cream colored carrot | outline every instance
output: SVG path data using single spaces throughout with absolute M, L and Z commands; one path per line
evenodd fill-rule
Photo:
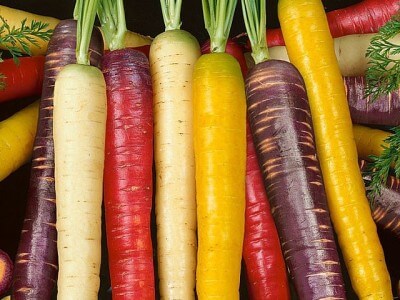
M 195 170 L 193 142 L 193 124 L 192 81 L 194 65 L 201 53 L 198 41 L 188 32 L 180 29 L 180 4 L 161 0 L 166 29 L 166 31 L 158 35 L 151 44 L 149 57 L 153 86 L 154 127 L 155 141 L 154 149 L 156 178 L 156 196 L 155 200 L 157 229 L 158 272 L 161 298 L 166 299 L 195 299 L 195 277 L 197 248 L 196 219 Z M 168 6 L 175 6 L 175 15 L 171 15 Z
M 88 48 L 97 8 L 98 0 L 81 0 L 86 2 L 78 7 L 77 54 L 77 64 L 69 64 L 61 70 L 56 79 L 54 91 L 53 131 L 55 164 L 55 190 L 57 197 L 56 213 L 57 243 L 59 262 L 59 269 L 57 285 L 58 289 L 57 300 L 72 299 L 97 300 L 100 282 L 101 244 L 101 218 L 103 190 L 103 177 L 105 152 L 106 110 L 107 102 L 105 81 L 102 72 L 97 68 L 89 65 Z

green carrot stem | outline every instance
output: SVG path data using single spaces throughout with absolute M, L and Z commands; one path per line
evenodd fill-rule
M 266 0 L 242 0 L 242 6 L 243 16 L 247 33 L 249 38 L 252 49 L 252 53 L 251 54 L 256 64 L 269 59 L 269 54 L 266 39 L 265 29 L 266 27 Z
M 163 18 L 165 26 L 165 31 L 170 30 L 180 29 L 181 23 L 181 17 L 180 19 L 181 12 L 182 0 L 160 0 L 162 11 Z
M 211 46 L 211 52 L 225 52 L 226 45 L 232 23 L 235 10 L 237 2 L 237 0 L 202 0 L 203 14 L 204 18 L 205 26 L 210 36 Z
M 77 28 L 77 39 L 76 52 L 77 64 L 90 65 L 89 53 L 89 46 L 95 18 L 98 5 L 98 0 L 77 0 L 76 12 L 78 17 Z

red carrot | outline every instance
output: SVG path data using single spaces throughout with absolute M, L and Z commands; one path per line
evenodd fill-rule
M 50 299 L 57 277 L 58 264 L 57 259 L 57 234 L 55 226 L 56 218 L 56 199 L 54 181 L 54 146 L 52 137 L 53 133 L 53 99 L 55 79 L 60 70 L 66 65 L 76 62 L 75 48 L 76 40 L 76 20 L 63 20 L 56 27 L 49 43 L 44 69 L 44 75 L 43 90 L 40 105 L 38 127 L 33 149 L 31 174 L 29 186 L 27 206 L 17 254 L 15 264 L 15 269 L 12 287 L 13 299 L 39 299 L 43 300 Z M 98 66 L 103 52 L 103 45 L 101 33 L 96 28 L 93 32 L 91 47 L 91 63 Z
M 365 93 L 366 81 L 364 76 L 349 77 L 345 76 L 344 80 L 352 121 L 357 124 L 378 125 L 396 126 L 400 124 L 400 88 L 399 88 L 392 92 L 383 94 L 374 101 L 370 101 L 370 96 L 366 97 Z
M 374 33 L 378 32 L 379 28 L 385 24 L 400 8 L 400 2 L 397 0 L 365 0 L 345 8 L 334 10 L 327 13 L 327 17 L 332 37 L 338 37 L 353 34 L 370 33 Z M 283 46 L 285 44 L 280 27 L 275 29 L 267 29 L 267 42 L 269 47 L 276 46 Z
M 32 57 L 21 57 L 18 64 L 12 59 L 6 59 L 0 63 L 0 72 L 3 76 L 0 80 L 0 103 L 6 101 L 34 96 L 40 96 L 41 93 L 43 80 L 44 56 L 36 56 Z
M 149 61 L 143 53 L 131 48 L 124 49 L 123 41 L 117 33 L 126 31 L 123 6 L 122 0 L 116 1 L 117 12 L 106 9 L 108 0 L 100 0 L 101 8 L 99 14 L 103 30 L 109 38 L 106 42 L 110 51 L 104 54 L 102 62 L 102 69 L 106 83 L 107 95 L 107 112 L 104 178 L 104 194 L 106 229 L 107 243 L 112 292 L 113 299 L 155 299 L 155 290 L 152 242 L 151 238 L 150 221 L 152 207 L 153 185 L 152 173 L 153 155 L 153 103 Z M 106 21 L 108 14 L 114 14 L 116 22 L 112 24 Z
M 255 150 L 249 124 L 247 124 L 247 149 L 246 172 L 246 200 L 245 223 L 245 231 L 243 247 L 243 257 L 246 267 L 247 278 L 248 280 L 247 284 L 250 299 L 290 299 L 289 287 L 286 272 L 286 268 L 281 249 L 277 230 L 271 213 L 269 204 Z M 242 48 L 234 40 L 228 40 L 226 47 L 226 53 L 230 54 L 236 58 L 240 65 L 244 77 L 247 73 L 247 67 Z M 210 42 L 206 41 L 201 48 L 203 54 L 210 53 Z

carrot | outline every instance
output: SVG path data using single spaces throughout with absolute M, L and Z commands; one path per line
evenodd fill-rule
M 352 34 L 373 33 L 378 32 L 379 28 L 385 24 L 393 15 L 399 11 L 400 7 L 399 1 L 395 0 L 364 0 L 344 8 L 334 10 L 326 13 L 327 20 L 329 25 L 329 29 L 333 38 Z M 267 42 L 269 47 L 286 45 L 285 44 L 280 27 L 273 29 L 267 29 Z
M 36 133 L 36 129 L 38 114 L 38 101 L 36 101 L 0 123 L 0 182 L 13 172 L 15 171 L 30 160 L 31 156 L 34 139 Z
M 358 166 L 356 145 L 354 141 L 351 119 L 342 78 L 334 50 L 333 41 L 331 37 L 322 2 L 318 0 L 299 0 L 295 1 L 279 0 L 278 5 L 278 16 L 286 43 L 290 60 L 297 68 L 304 79 L 309 100 L 317 150 L 328 200 L 330 213 L 351 281 L 354 290 L 360 299 L 388 299 L 392 298 L 390 279 L 384 259 L 384 255 L 370 211 L 361 174 Z
M 197 281 L 197 294 L 200 299 L 239 299 L 239 284 L 244 233 L 245 199 L 246 131 L 246 116 L 244 84 L 239 64 L 232 56 L 224 52 L 237 1 L 209 1 L 203 0 L 203 11 L 206 27 L 210 35 L 212 53 L 202 55 L 195 64 L 193 79 L 193 117 L 197 210 L 198 238 L 198 245 L 196 277 Z
M 250 1 L 242 1 L 245 23 L 252 47 L 252 52 L 256 65 L 250 70 L 246 79 L 246 92 L 249 121 L 260 166 L 262 170 L 264 183 L 278 232 L 285 261 L 296 291 L 300 299 L 345 299 L 345 289 L 340 266 L 340 262 L 330 219 L 327 201 L 318 160 L 316 153 L 313 130 L 305 85 L 301 75 L 293 65 L 287 62 L 269 59 L 267 47 L 262 24 L 265 20 L 265 1 L 261 0 L 252 6 Z
M 349 77 L 345 76 L 344 79 L 346 89 L 346 93 L 351 116 L 353 123 L 369 125 L 378 125 L 395 126 L 400 125 L 400 89 L 396 89 L 395 91 L 379 96 L 375 101 L 371 101 L 371 96 L 366 96 L 365 90 L 366 86 L 366 80 L 364 76 L 355 76 Z
M 243 258 L 246 268 L 248 293 L 250 299 L 289 299 L 289 289 L 285 265 L 275 224 L 272 216 L 256 154 L 252 136 L 248 122 L 246 127 L 247 139 L 246 180 L 246 196 L 245 227 L 243 247 Z M 226 53 L 230 54 L 236 58 L 240 65 L 243 76 L 245 77 L 248 71 L 242 48 L 232 39 L 228 39 L 226 47 Z M 203 54 L 210 52 L 210 42 L 208 41 L 203 44 L 201 49 Z
M 126 27 L 123 4 L 122 0 L 116 1 L 114 6 L 109 0 L 100 0 L 100 7 L 98 13 L 102 29 L 108 38 L 107 43 L 110 51 L 105 53 L 102 60 L 102 69 L 106 84 L 107 92 L 107 114 L 104 177 L 104 197 L 107 244 L 112 293 L 112 299 L 155 299 L 155 285 L 153 261 L 153 251 L 150 226 L 153 190 L 153 136 L 152 87 L 148 60 L 144 54 L 131 48 L 124 48 L 122 38 L 126 31 Z
M 150 67 L 154 92 L 154 143 L 156 192 L 155 199 L 157 234 L 158 273 L 161 298 L 170 299 L 195 299 L 197 242 L 196 231 L 196 212 L 195 169 L 193 143 L 193 76 L 194 65 L 200 55 L 200 49 L 199 44 L 195 37 L 188 32 L 180 29 L 181 22 L 180 15 L 182 1 L 169 1 L 161 0 L 162 12 L 166 30 L 155 37 L 150 47 Z
M 354 124 L 353 127 L 353 132 L 359 158 L 366 160 L 370 160 L 369 157 L 371 155 L 379 156 L 382 152 L 384 148 L 382 147 L 388 147 L 388 144 L 384 141 L 392 134 L 386 131 L 365 126 Z
M 33 147 L 32 162 L 26 210 L 15 263 L 15 269 L 12 288 L 13 299 L 29 299 L 34 298 L 43 300 L 50 299 L 57 277 L 58 264 L 57 259 L 57 233 L 54 225 L 56 221 L 56 200 L 54 180 L 54 160 L 53 127 L 53 107 L 54 85 L 57 75 L 64 66 L 76 62 L 75 48 L 77 24 L 75 20 L 62 20 L 56 27 L 49 43 L 44 69 L 44 78 L 42 96 L 40 102 L 38 125 Z M 90 47 L 92 64 L 99 65 L 103 46 L 102 37 L 99 30 L 94 30 Z
M 235 57 L 240 65 L 241 70 L 244 77 L 246 76 L 248 68 L 243 54 L 243 50 L 241 46 L 235 41 L 232 39 L 228 38 L 226 46 L 226 53 L 230 54 Z M 209 39 L 201 45 L 201 53 L 204 54 L 210 53 L 210 41 Z
M 290 299 L 289 286 L 286 271 L 286 266 L 283 257 L 278 234 L 272 215 L 261 172 L 258 162 L 251 132 L 249 125 L 247 126 L 247 151 L 246 174 L 246 200 L 245 231 L 243 249 L 243 258 L 245 262 L 248 280 L 248 286 L 250 299 Z
M 98 294 L 100 282 L 101 242 L 101 217 L 105 147 L 106 113 L 106 105 L 107 97 L 104 76 L 98 68 L 89 65 L 89 57 L 88 52 L 90 36 L 94 23 L 98 0 L 77 1 L 77 14 L 78 18 L 77 35 L 76 64 L 69 64 L 62 69 L 57 76 L 54 89 L 54 117 L 53 130 L 55 165 L 55 189 L 57 197 L 56 217 L 57 245 L 59 264 L 57 299 L 98 299 Z
M 381 189 L 381 192 L 373 198 L 369 198 L 371 205 L 372 216 L 378 227 L 382 228 L 382 229 L 387 231 L 396 237 L 400 239 L 400 179 L 393 176 L 389 176 L 385 184 Z M 369 168 L 367 160 L 360 160 L 360 169 L 363 171 Z M 367 174 L 364 178 L 364 182 L 368 185 L 371 179 Z
M 0 88 L 0 102 L 3 102 L 33 96 L 40 96 L 41 94 L 43 79 L 44 56 L 36 56 L 34 57 L 25 57 L 19 58 L 19 62 L 18 64 L 12 59 L 7 59 L 0 63 L 0 72 L 4 77 L 1 79 L 0 84 L 3 88 Z
M 17 28 L 21 26 L 21 21 L 25 19 L 28 24 L 33 20 L 39 21 L 44 24 L 48 24 L 47 29 L 54 29 L 56 25 L 61 21 L 58 19 L 46 16 L 34 14 L 13 8 L 0 5 L 0 14 L 8 23 L 11 27 L 15 26 Z M 127 47 L 137 47 L 150 44 L 152 39 L 150 37 L 141 35 L 137 33 L 131 31 L 127 31 L 124 38 L 124 45 Z M 37 39 L 38 46 L 37 46 L 31 44 L 29 45 L 32 55 L 45 55 L 47 50 L 47 42 L 42 40 Z M 3 47 L 5 46 L 0 44 L 0 49 L 7 49 Z
M 13 267 L 13 263 L 8 254 L 2 250 L 0 248 L 0 297 L 4 295 L 8 290 L 11 284 L 12 279 Z
M 339 37 L 334 39 L 334 48 L 339 65 L 340 71 L 343 76 L 358 76 L 365 75 L 367 69 L 371 61 L 371 57 L 366 57 L 366 52 L 373 38 L 377 36 L 376 32 L 368 34 L 356 34 Z M 269 49 L 271 58 L 289 61 L 289 57 L 285 46 L 276 46 Z M 397 36 L 389 41 L 395 44 L 400 44 L 400 36 Z M 388 57 L 395 57 L 395 55 L 391 55 Z

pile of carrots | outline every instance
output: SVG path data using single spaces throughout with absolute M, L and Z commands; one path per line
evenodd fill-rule
M 204 17 L 210 40 L 201 45 L 193 35 L 181 28 L 180 1 L 160 0 L 166 30 L 152 39 L 127 30 L 122 0 L 78 0 L 72 20 L 60 20 L 0 6 L 0 16 L 18 26 L 22 20 L 40 20 L 54 30 L 49 41 L 32 45 L 31 55 L 0 62 L 0 104 L 32 99 L 26 107 L 0 122 L 0 182 L 27 163 L 31 166 L 28 194 L 17 253 L 11 260 L 0 248 L 0 297 L 9 295 L 13 299 L 66 299 L 98 299 L 105 243 L 111 299 L 239 299 L 246 289 L 244 299 L 349 299 L 355 295 L 360 299 L 392 299 L 400 296 L 400 271 L 391 267 L 377 231 L 383 230 L 400 243 L 400 184 L 398 178 L 390 177 L 379 196 L 370 203 L 366 188 L 369 178 L 362 173 L 371 155 L 380 155 L 387 145 L 389 126 L 400 126 L 400 88 L 370 104 L 365 94 L 365 73 L 369 63 L 365 53 L 371 39 L 400 9 L 398 0 L 364 0 L 350 7 L 325 13 L 321 0 L 278 0 L 278 12 L 281 28 L 265 31 L 265 1 L 241 0 L 248 37 L 246 47 L 228 38 L 236 0 L 217 1 L 203 0 Z M 94 26 L 96 12 L 101 26 Z

